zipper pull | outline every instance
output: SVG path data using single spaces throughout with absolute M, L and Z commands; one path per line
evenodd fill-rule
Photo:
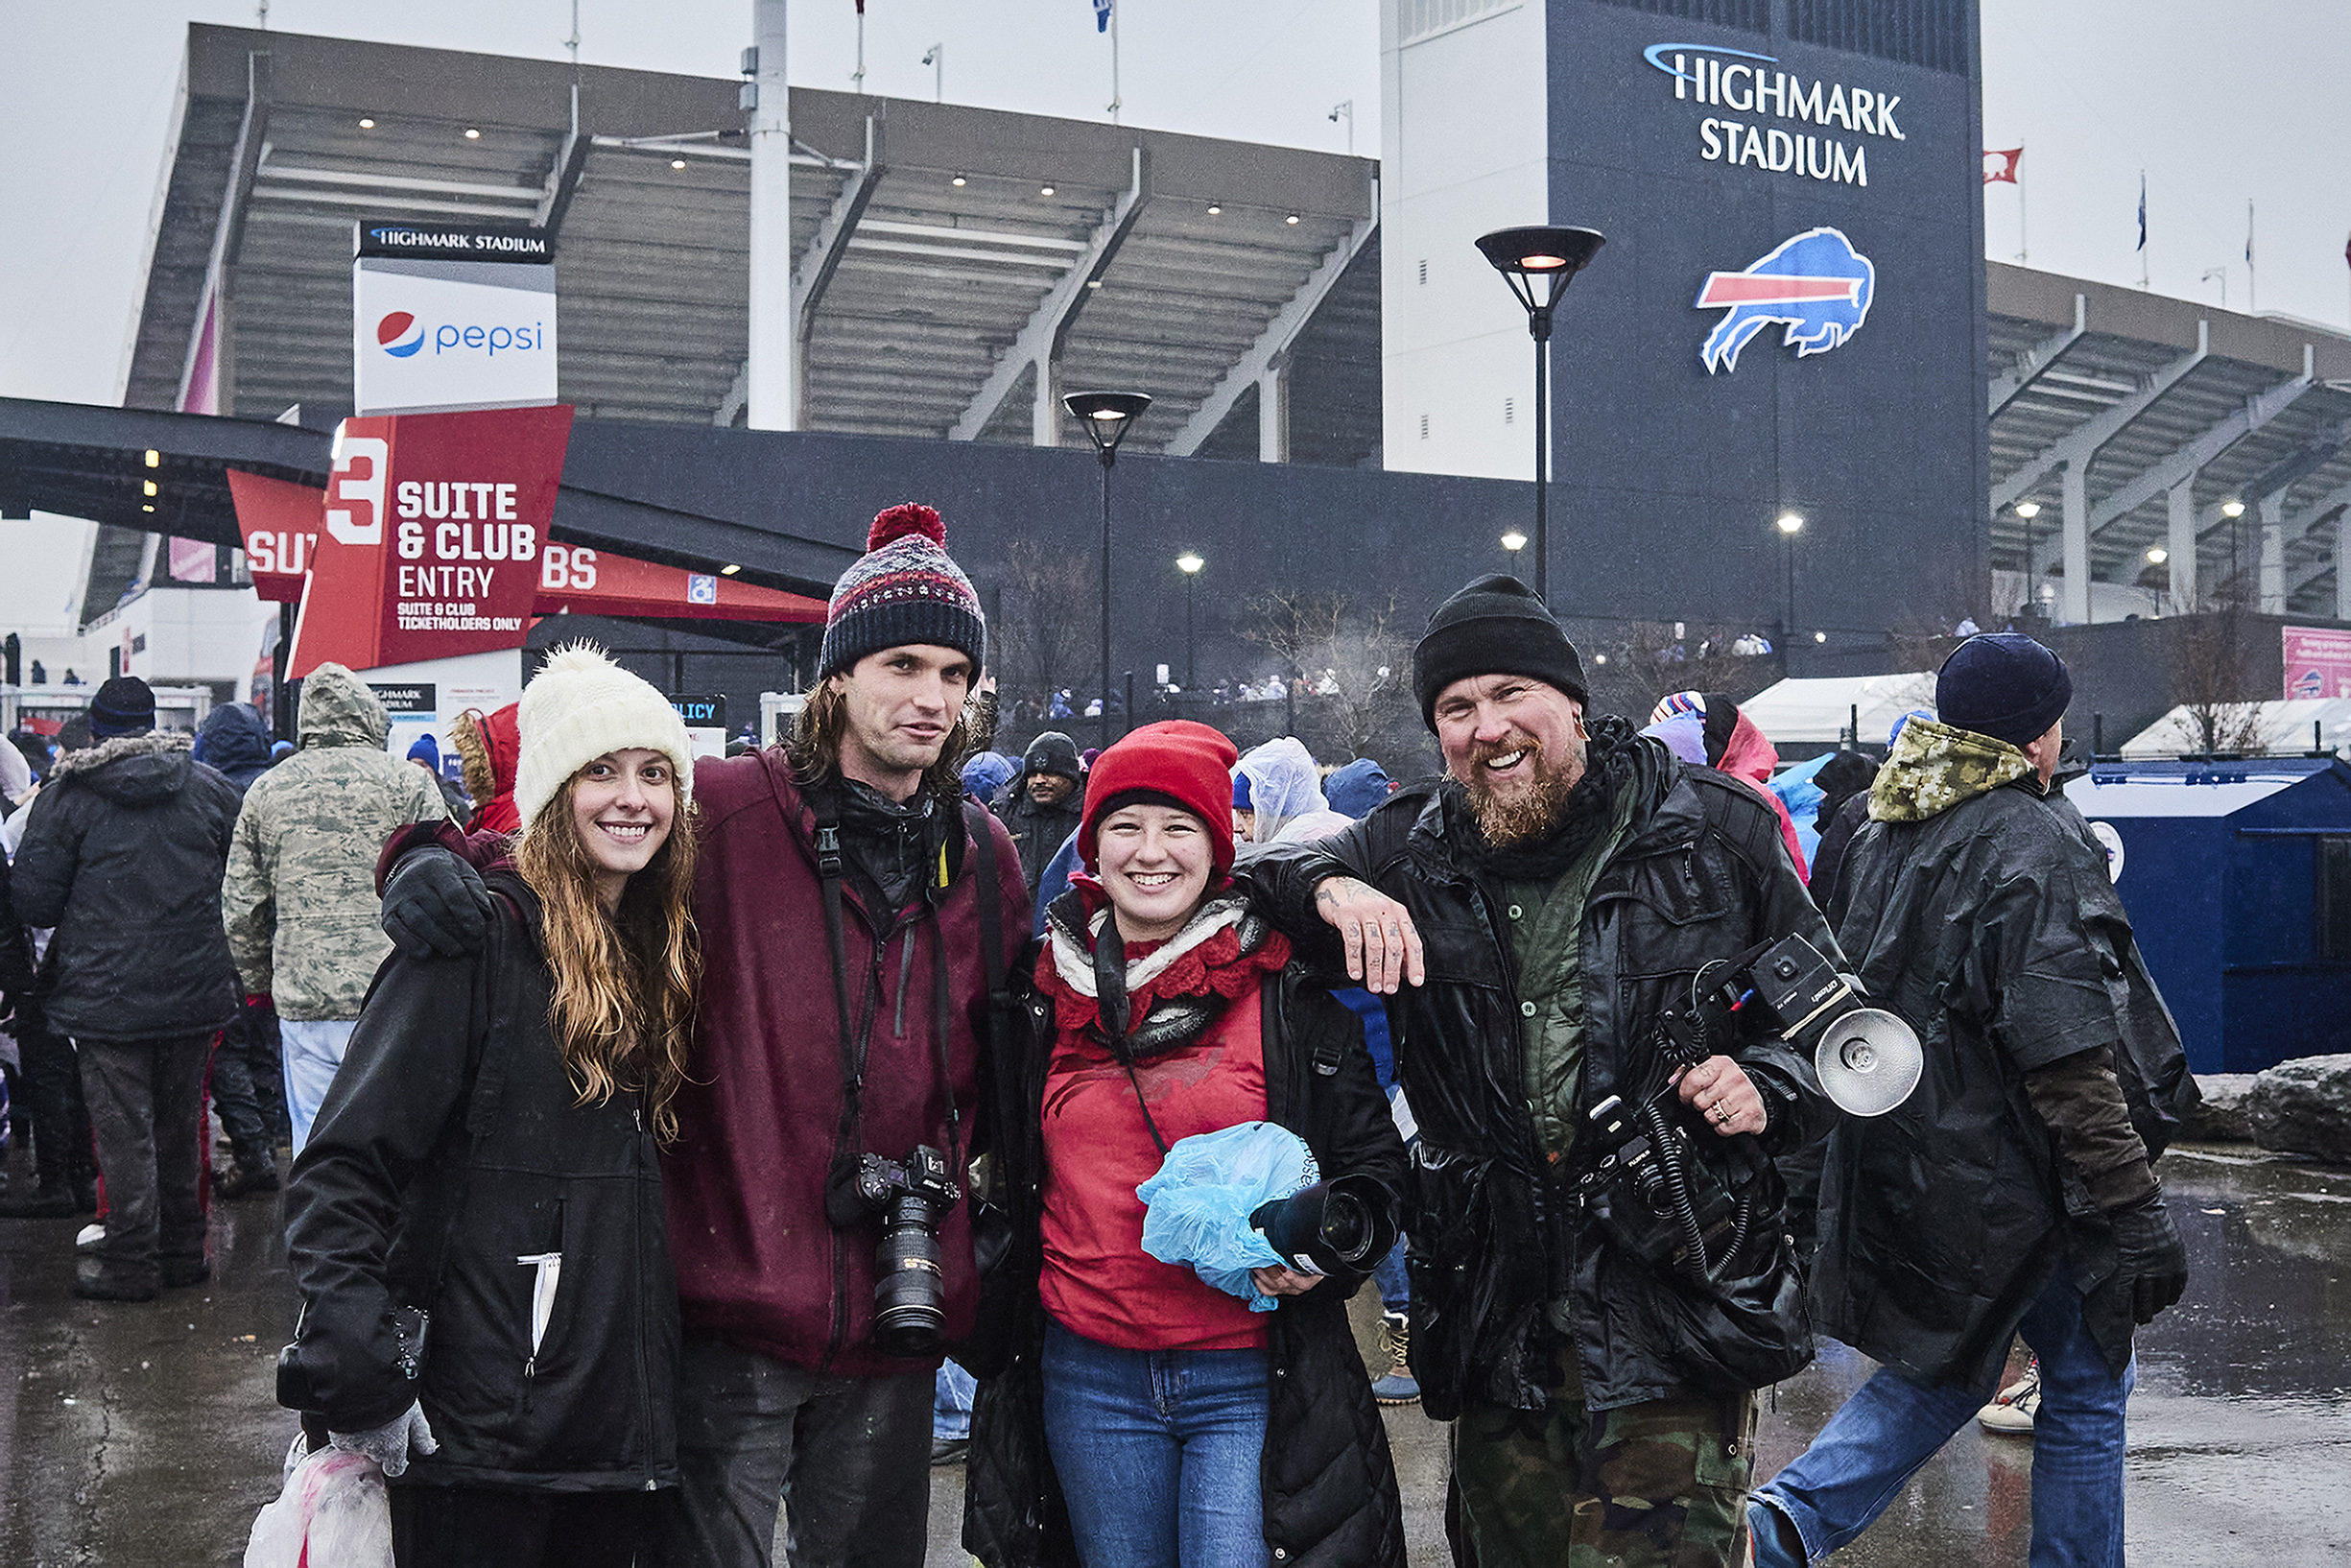
M 527 1358 L 522 1376 L 527 1381 L 534 1378 L 535 1361 L 535 1353 Z

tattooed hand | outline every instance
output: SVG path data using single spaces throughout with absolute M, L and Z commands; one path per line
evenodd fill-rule
M 1348 975 L 1375 994 L 1392 994 L 1407 981 L 1417 986 L 1425 982 L 1422 945 L 1406 907 L 1354 877 L 1329 877 L 1318 885 L 1314 897 L 1318 915 L 1339 932 L 1343 940 Z

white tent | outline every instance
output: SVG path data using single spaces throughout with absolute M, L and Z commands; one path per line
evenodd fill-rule
M 2300 699 L 2230 705 L 2221 723 L 2221 744 L 2226 749 L 2292 754 L 2312 750 L 2315 724 L 2321 748 L 2351 748 L 2351 699 Z M 2203 731 L 2186 705 L 2177 706 L 2124 745 L 2119 755 L 2128 760 L 2172 758 L 2203 750 Z M 2249 746 L 2232 745 L 2232 731 L 2241 736 L 2249 725 L 2236 716 L 2244 710 L 2258 742 Z
M 1740 704 L 1742 710 L 1777 747 L 1797 744 L 1836 745 L 1844 738 L 1858 709 L 1860 742 L 1882 747 L 1896 719 L 1912 710 L 1935 711 L 1935 676 L 1932 671 L 1853 677 L 1783 679 Z

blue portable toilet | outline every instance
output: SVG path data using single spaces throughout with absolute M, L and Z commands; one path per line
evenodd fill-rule
M 2066 791 L 2108 848 L 2110 867 L 2147 964 L 2176 1018 L 2194 1072 L 2255 1073 L 2285 1059 L 2351 1050 L 2351 764 L 2330 757 L 2284 757 L 2219 762 L 2160 761 L 2100 763 Z

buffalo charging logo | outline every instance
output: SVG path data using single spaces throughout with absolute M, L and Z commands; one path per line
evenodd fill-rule
M 1820 226 L 1788 239 L 1741 271 L 1710 273 L 1694 301 L 1694 308 L 1726 310 L 1703 343 L 1699 355 L 1709 373 L 1734 372 L 1741 350 L 1768 326 L 1784 325 L 1783 346 L 1793 347 L 1799 358 L 1837 349 L 1864 324 L 1874 295 L 1875 268 L 1839 228 Z

